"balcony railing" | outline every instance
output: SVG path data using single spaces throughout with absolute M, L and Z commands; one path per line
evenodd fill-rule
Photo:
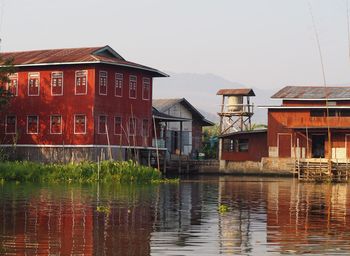
M 301 118 L 295 117 L 288 117 L 287 121 L 286 126 L 291 128 L 296 127 L 327 127 L 328 125 L 331 127 L 347 128 L 350 127 L 350 117 L 345 117 L 332 116 L 328 117 L 299 117 Z

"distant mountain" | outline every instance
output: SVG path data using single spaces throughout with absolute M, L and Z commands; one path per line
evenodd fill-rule
M 218 118 L 217 113 L 220 109 L 221 100 L 221 96 L 217 96 L 216 94 L 219 89 L 234 88 L 241 88 L 250 87 L 239 83 L 230 81 L 216 75 L 210 74 L 177 73 L 166 72 L 171 76 L 168 78 L 160 78 L 154 80 L 154 87 L 153 96 L 155 99 L 160 98 L 185 98 L 201 112 L 208 119 L 215 122 L 218 122 Z M 264 105 L 271 104 L 269 97 L 276 91 L 269 89 L 259 89 L 252 87 L 256 95 L 252 100 L 255 105 Z M 266 110 L 264 109 L 255 108 L 255 114 L 253 118 L 253 122 L 260 123 L 267 123 L 267 117 Z

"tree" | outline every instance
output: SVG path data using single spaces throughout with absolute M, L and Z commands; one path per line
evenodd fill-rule
M 210 159 L 216 159 L 217 157 L 218 141 L 219 131 L 219 127 L 216 123 L 214 126 L 206 127 L 203 130 L 203 146 L 201 151 L 205 154 L 205 158 Z
M 260 124 L 254 123 L 250 126 L 252 127 L 248 130 L 252 131 L 255 130 L 266 129 L 268 126 L 264 124 Z
M 9 76 L 15 72 L 15 68 L 13 65 L 13 59 L 9 59 L 3 60 L 0 59 L 1 64 L 0 69 L 0 111 L 2 111 L 5 105 L 7 105 L 13 95 L 9 90 L 8 91 L 7 85 L 10 81 Z

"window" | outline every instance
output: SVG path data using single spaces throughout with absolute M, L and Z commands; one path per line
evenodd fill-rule
M 137 122 L 136 118 L 129 118 L 129 135 L 135 135 L 137 128 Z
M 100 117 L 99 115 L 98 124 L 98 133 L 101 134 L 106 134 L 107 132 L 107 116 L 103 115 L 101 115 Z
M 142 125 L 142 136 L 144 137 L 148 137 L 149 135 L 149 121 L 148 119 L 144 119 Z
M 55 72 L 52 72 L 51 75 L 51 95 L 54 96 L 59 96 L 63 95 L 63 72 L 59 71 Z
M 248 150 L 248 139 L 238 139 L 237 141 L 236 139 L 237 147 L 237 151 L 240 152 L 247 152 Z
M 116 73 L 115 76 L 115 96 L 120 97 L 122 97 L 123 89 L 123 74 L 119 73 Z
M 350 117 L 350 109 L 343 109 L 345 110 L 341 110 L 340 115 L 344 117 Z
M 74 134 L 85 134 L 86 132 L 86 115 L 81 115 L 79 114 L 74 116 Z
M 142 95 L 142 99 L 147 100 L 151 99 L 150 98 L 150 78 L 143 78 L 143 86 Z
M 223 147 L 224 151 L 229 152 L 247 152 L 248 150 L 249 140 L 247 139 L 224 139 Z
M 328 111 L 328 115 L 331 117 L 337 116 L 339 114 L 337 113 L 338 111 L 334 109 L 329 109 Z
M 129 84 L 129 98 L 131 98 L 136 99 L 137 95 L 136 91 L 137 89 L 137 77 L 135 76 L 130 76 L 129 81 L 130 79 Z
M 122 118 L 119 116 L 115 116 L 114 121 L 114 134 L 117 135 L 121 135 L 122 133 Z
M 36 115 L 30 115 L 28 116 L 27 117 L 27 134 L 38 134 L 39 128 L 39 117 Z
M 325 115 L 325 111 L 321 109 L 314 109 L 316 110 L 311 110 L 310 112 L 310 116 L 313 117 L 324 117 Z
M 99 94 L 102 95 L 107 95 L 107 87 L 108 73 L 105 71 L 100 71 L 99 74 Z
M 6 89 L 12 94 L 10 95 L 17 96 L 18 96 L 18 74 L 16 73 L 9 76 L 9 82 L 7 84 Z
M 28 73 L 28 96 L 39 96 L 40 90 L 40 76 L 39 72 L 35 72 L 37 73 Z
M 50 117 L 50 134 L 61 134 L 62 132 L 62 116 L 60 115 L 53 115 L 51 116 Z
M 8 115 L 7 117 L 6 115 L 5 126 L 5 133 L 8 134 L 15 134 L 17 129 L 17 120 L 15 115 Z
M 78 95 L 86 95 L 87 93 L 87 71 L 85 70 L 83 71 L 76 71 L 75 74 L 75 94 Z

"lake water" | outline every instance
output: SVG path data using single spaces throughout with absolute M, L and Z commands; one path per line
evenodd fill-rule
M 309 184 L 286 178 L 237 177 L 228 176 L 220 177 L 211 176 L 184 179 L 178 184 L 165 184 L 150 186 L 90 185 L 47 185 L 6 183 L 0 186 L 0 255 L 7 255 L 220 255 L 260 255 L 305 254 L 313 255 L 328 254 L 350 254 L 350 184 Z M 226 205 L 229 211 L 220 213 L 218 209 L 220 205 Z

